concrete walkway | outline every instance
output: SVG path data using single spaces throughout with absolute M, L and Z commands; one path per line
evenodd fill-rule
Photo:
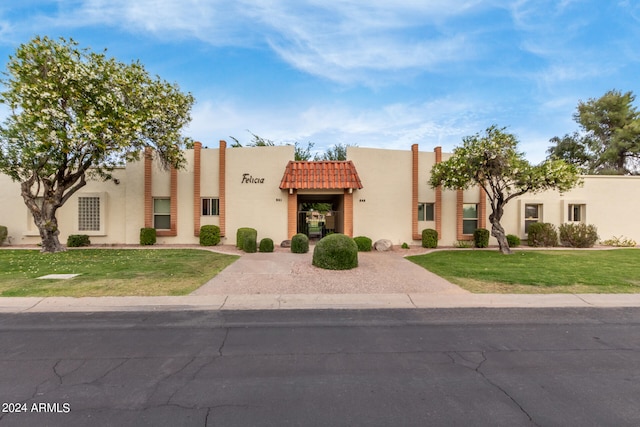
M 311 254 L 293 254 L 285 250 L 273 253 L 245 254 L 237 261 L 190 295 L 177 297 L 86 297 L 82 298 L 60 297 L 28 297 L 0 298 L 0 313 L 132 311 L 182 310 L 343 309 L 387 309 L 398 308 L 417 309 L 462 307 L 466 308 L 565 307 L 640 307 L 640 294 L 540 294 L 534 295 L 512 294 L 472 294 L 410 262 L 397 253 L 359 253 L 359 268 L 345 271 L 327 271 L 311 266 Z

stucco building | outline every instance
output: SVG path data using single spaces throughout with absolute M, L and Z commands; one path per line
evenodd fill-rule
M 221 228 L 224 244 L 234 244 L 236 230 L 241 227 L 252 227 L 258 230 L 258 238 L 271 237 L 276 244 L 301 231 L 317 237 L 332 231 L 354 236 L 363 235 L 375 240 L 388 238 L 395 244 L 419 244 L 422 229 L 431 228 L 438 230 L 440 245 L 448 246 L 459 240 L 470 240 L 476 227 L 490 228 L 486 195 L 478 188 L 462 191 L 446 191 L 429 188 L 428 181 L 431 166 L 450 157 L 438 147 L 431 151 L 420 151 L 417 144 L 409 150 L 394 150 L 348 147 L 346 162 L 295 162 L 293 146 L 228 148 L 222 140 L 218 148 L 208 150 L 199 143 L 185 152 L 187 163 L 185 169 L 165 171 L 154 161 L 148 158 L 116 170 L 112 181 L 91 181 L 68 201 L 58 212 L 61 242 L 65 242 L 68 234 L 88 234 L 93 244 L 139 244 L 140 227 L 156 227 L 159 244 L 196 244 L 201 225 L 214 224 Z M 565 222 L 577 221 L 597 225 L 601 240 L 621 235 L 640 242 L 640 223 L 635 216 L 640 208 L 640 177 L 618 176 L 585 176 L 583 186 L 563 194 L 553 191 L 526 195 L 507 204 L 502 223 L 506 232 L 524 238 L 530 222 L 550 222 L 557 226 Z M 19 184 L 12 182 L 6 175 L 0 175 L 0 224 L 8 227 L 11 245 L 39 243 L 38 232 L 20 195 Z M 322 206 L 322 212 L 310 210 Z

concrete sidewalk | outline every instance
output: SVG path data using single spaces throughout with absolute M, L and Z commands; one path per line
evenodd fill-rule
M 0 298 L 0 313 L 84 312 L 127 311 L 194 310 L 276 310 L 299 309 L 389 309 L 468 308 L 515 308 L 552 307 L 640 307 L 640 294 L 553 294 L 531 295 L 493 294 L 416 294 L 246 294 L 168 297 L 87 297 L 83 298 L 55 297 L 42 298 L 32 297 Z

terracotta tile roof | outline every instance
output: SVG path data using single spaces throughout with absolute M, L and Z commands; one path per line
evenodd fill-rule
M 280 189 L 361 189 L 363 187 L 355 167 L 352 161 L 289 161 L 286 167 L 285 172 L 280 184 Z

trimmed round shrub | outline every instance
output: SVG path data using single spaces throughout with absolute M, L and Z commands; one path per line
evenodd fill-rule
M 312 264 L 323 269 L 338 270 L 345 270 L 354 268 L 358 266 L 358 246 L 353 239 L 343 234 L 336 233 L 325 237 L 316 243 L 313 254 Z
M 489 243 L 489 239 L 490 233 L 488 229 L 482 228 L 478 228 L 473 232 L 474 244 L 475 248 L 487 248 Z
M 214 246 L 219 244 L 220 240 L 220 228 L 215 225 L 204 225 L 200 227 L 199 237 L 199 241 L 200 245 L 205 246 Z
M 248 236 L 254 236 L 254 240 L 258 241 L 257 240 L 257 231 L 253 228 L 246 227 L 242 227 L 237 229 L 236 238 L 236 248 L 244 250 L 244 241 L 247 235 Z
M 424 229 L 422 232 L 422 247 L 425 248 L 436 248 L 438 243 L 438 232 L 434 229 Z
M 534 247 L 553 247 L 558 246 L 558 235 L 555 226 L 549 223 L 533 223 L 529 225 L 528 234 L 528 245 Z
M 410 249 L 409 245 L 405 242 L 404 242 L 401 247 L 403 249 Z
M 372 239 L 369 238 L 364 236 L 359 236 L 353 238 L 358 248 L 358 251 L 366 252 L 371 251 L 372 247 Z
M 506 237 L 507 242 L 510 248 L 517 247 L 521 244 L 521 240 L 518 236 L 511 234 L 507 234 Z
M 91 244 L 89 236 L 87 235 L 81 234 L 83 235 L 69 235 L 67 241 L 67 246 L 70 247 L 79 247 L 88 246 Z
M 272 239 L 268 238 L 264 238 L 260 240 L 259 247 L 259 251 L 262 252 L 273 252 L 274 250 L 274 243 Z
M 292 237 L 291 242 L 291 253 L 307 253 L 309 250 L 309 241 L 308 236 L 302 233 L 298 233 Z
M 578 248 L 584 248 L 593 247 L 595 243 L 599 240 L 597 229 L 594 225 L 589 225 L 582 223 L 566 223 L 559 226 L 560 241 L 563 245 Z
M 243 247 L 242 250 L 247 253 L 253 253 L 257 252 L 257 244 L 256 235 L 249 233 L 244 237 L 243 243 Z
M 154 245 L 156 242 L 156 238 L 157 234 L 155 228 L 141 228 L 140 233 L 140 245 Z

